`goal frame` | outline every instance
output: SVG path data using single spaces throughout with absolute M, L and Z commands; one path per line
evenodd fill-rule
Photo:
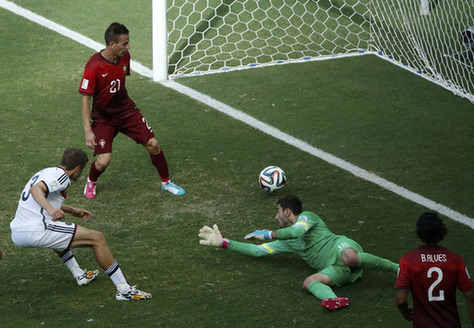
M 450 85 L 450 80 L 440 79 L 427 74 L 420 69 L 409 66 L 398 61 L 390 54 L 386 54 L 375 48 L 373 43 L 369 42 L 368 49 L 360 49 L 359 51 L 341 54 L 327 55 L 312 57 L 305 57 L 301 59 L 278 60 L 266 63 L 250 64 L 245 66 L 227 67 L 205 72 L 194 72 L 190 74 L 172 76 L 171 79 L 190 76 L 209 74 L 254 68 L 266 67 L 271 66 L 285 64 L 324 60 L 365 55 L 374 55 L 446 89 L 461 97 L 466 98 L 474 104 L 474 95 L 468 90 L 459 89 L 458 87 Z M 152 77 L 154 82 L 163 82 L 170 79 L 169 71 L 168 38 L 167 13 L 168 0 L 152 0 L 152 27 L 153 69 Z M 430 7 L 429 0 L 419 0 L 419 13 L 420 17 L 430 15 Z M 373 42 L 373 36 L 374 31 L 370 27 L 370 38 Z

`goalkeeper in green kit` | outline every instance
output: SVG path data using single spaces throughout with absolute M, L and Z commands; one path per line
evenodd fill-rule
M 251 256 L 258 257 L 283 253 L 294 253 L 298 255 L 310 266 L 318 272 L 311 275 L 304 280 L 303 287 L 320 300 L 323 307 L 331 311 L 349 306 L 349 299 L 345 297 L 337 297 L 331 287 L 335 286 L 340 287 L 354 282 L 361 277 L 364 269 L 373 269 L 396 273 L 399 265 L 386 259 L 364 252 L 361 246 L 354 241 L 342 235 L 337 235 L 331 232 L 321 218 L 313 212 L 303 210 L 301 201 L 295 196 L 281 197 L 277 202 L 277 213 L 275 218 L 281 228 L 275 231 L 265 230 L 257 230 L 246 235 L 245 239 L 253 238 L 268 241 L 259 245 L 231 240 L 224 238 L 215 224 L 213 228 L 206 226 L 201 228 L 199 234 L 201 245 L 214 246 L 236 251 Z

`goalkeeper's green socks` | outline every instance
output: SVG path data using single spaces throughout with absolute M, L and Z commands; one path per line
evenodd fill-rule
M 330 298 L 334 298 L 338 297 L 336 295 L 330 287 L 318 281 L 314 281 L 309 284 L 307 288 L 309 292 L 319 299 L 322 300 Z
M 383 258 L 364 252 L 359 253 L 359 262 L 360 266 L 364 269 L 368 269 L 384 271 L 391 272 L 397 272 L 398 268 L 398 264 Z

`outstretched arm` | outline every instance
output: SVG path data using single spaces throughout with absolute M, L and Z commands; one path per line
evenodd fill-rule
M 64 211 L 62 212 L 68 213 L 74 216 L 82 218 L 90 218 L 93 216 L 92 212 L 89 211 L 81 208 L 76 208 L 68 206 L 63 205 L 61 208 Z
M 241 253 L 249 256 L 256 257 L 260 257 L 268 255 L 273 255 L 278 254 L 282 252 L 289 251 L 281 242 L 275 241 L 270 243 L 266 243 L 259 245 L 231 240 L 224 238 L 223 237 L 218 228 L 215 224 L 213 228 L 206 226 L 202 227 L 199 232 L 200 242 L 201 245 L 220 247 Z
M 298 238 L 304 235 L 309 228 L 309 224 L 302 221 L 299 221 L 289 227 L 279 229 L 274 231 L 268 230 L 257 230 L 246 235 L 243 239 L 248 239 L 253 238 L 261 240 L 283 239 L 291 239 Z

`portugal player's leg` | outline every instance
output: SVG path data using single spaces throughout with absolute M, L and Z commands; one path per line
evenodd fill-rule
M 181 187 L 172 182 L 171 182 L 170 178 L 166 159 L 163 152 L 159 147 L 157 142 L 155 138 L 150 138 L 145 145 L 145 147 L 150 155 L 151 160 L 153 164 L 156 168 L 160 176 L 162 181 L 161 188 L 164 191 L 169 192 L 175 195 L 185 195 L 185 190 Z
M 113 155 L 109 153 L 98 154 L 97 158 L 91 165 L 89 173 L 84 189 L 84 197 L 91 199 L 96 197 L 96 189 L 97 181 L 99 177 L 105 170 L 110 163 Z
M 134 115 L 128 119 L 125 125 L 126 129 L 124 133 L 138 143 L 143 145 L 148 152 L 149 152 L 151 161 L 157 170 L 162 182 L 161 189 L 176 195 L 185 195 L 185 190 L 179 186 L 171 182 L 168 167 L 167 161 L 162 150 L 161 150 L 155 137 L 152 129 L 147 120 L 143 117 L 139 111 L 136 111 Z
M 97 155 L 96 160 L 92 162 L 87 180 L 84 189 L 84 196 L 87 198 L 96 198 L 96 187 L 99 176 L 103 173 L 110 163 L 112 158 L 112 144 L 115 137 L 119 131 L 117 127 L 112 125 L 107 121 L 100 120 L 93 122 L 92 127 L 96 140 L 96 144 L 94 150 L 94 156 Z

